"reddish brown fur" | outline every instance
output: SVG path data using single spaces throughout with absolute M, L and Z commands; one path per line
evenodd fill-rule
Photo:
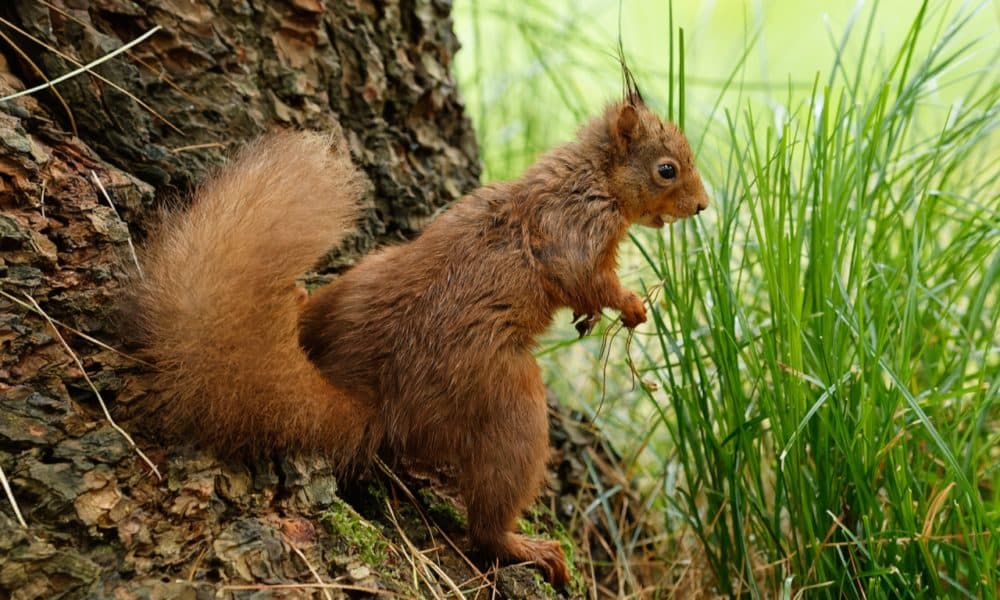
M 168 214 L 156 237 L 146 247 L 143 258 L 144 276 L 134 281 L 131 295 L 135 331 L 148 356 L 158 367 L 155 386 L 172 394 L 163 416 L 163 428 L 176 433 L 197 432 L 200 441 L 224 454 L 252 454 L 271 449 L 322 450 L 334 455 L 345 471 L 371 454 L 379 436 L 365 431 L 378 428 L 370 406 L 335 389 L 309 360 L 297 342 L 298 320 L 304 298 L 295 292 L 295 279 L 315 263 L 318 256 L 340 241 L 354 223 L 361 181 L 346 152 L 329 153 L 330 138 L 314 134 L 283 134 L 247 146 L 227 168 L 202 186 L 189 210 Z
M 354 171 L 343 154 L 319 159 L 314 135 L 287 136 L 249 150 L 201 194 L 192 211 L 169 230 L 151 253 L 144 293 L 149 342 L 177 397 L 176 425 L 200 430 L 202 439 L 246 440 L 246 447 L 320 448 L 336 454 L 356 452 L 363 462 L 375 446 L 455 467 L 469 514 L 470 534 L 476 544 L 503 559 L 535 561 L 553 583 L 565 582 L 569 575 L 558 543 L 527 538 L 512 532 L 515 520 L 542 486 L 549 449 L 543 383 L 532 353 L 536 337 L 548 327 L 557 308 L 568 306 L 581 315 L 596 315 L 606 306 L 621 311 L 624 323 L 632 328 L 647 318 L 638 296 L 622 287 L 615 273 L 617 247 L 631 223 L 654 225 L 693 214 L 708 204 L 684 134 L 636 102 L 614 104 L 580 131 L 577 140 L 547 153 L 517 181 L 484 187 L 461 199 L 412 242 L 373 253 L 302 306 L 292 289 L 293 277 L 343 234 L 353 206 Z M 295 346 L 294 318 L 301 311 L 299 339 L 329 384 L 321 379 Z M 677 165 L 677 178 L 659 179 L 655 168 L 665 160 Z M 288 174 L 297 182 L 263 185 L 277 174 Z M 237 382 L 236 392 L 221 381 Z M 208 416 L 196 414 L 208 404 Z

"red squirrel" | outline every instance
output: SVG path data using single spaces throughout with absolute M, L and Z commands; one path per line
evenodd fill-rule
M 560 544 L 514 533 L 516 519 L 542 487 L 549 455 L 545 390 L 532 350 L 560 307 L 569 307 L 591 325 L 604 308 L 616 309 L 629 329 L 647 320 L 643 300 L 622 286 L 615 272 L 618 246 L 632 223 L 654 227 L 699 213 L 709 202 L 684 133 L 649 110 L 636 91 L 581 127 L 576 139 L 545 154 L 516 181 L 486 185 L 463 197 L 438 217 L 416 239 L 371 253 L 332 283 L 305 297 L 295 281 L 351 229 L 362 182 L 343 141 L 312 133 L 282 133 L 251 143 L 197 192 L 190 209 L 169 215 L 144 252 L 143 275 L 134 283 L 132 295 L 137 330 L 146 356 L 157 364 L 156 387 L 169 395 L 161 426 L 190 436 L 222 453 L 250 455 L 273 451 L 315 451 L 330 456 L 344 473 L 365 466 L 379 449 L 454 468 L 467 512 L 472 544 L 501 560 L 533 562 L 553 584 L 564 584 L 570 576 Z

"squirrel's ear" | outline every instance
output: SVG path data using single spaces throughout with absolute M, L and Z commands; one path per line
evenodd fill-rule
M 616 147 L 620 150 L 625 150 L 635 138 L 639 124 L 639 117 L 636 108 L 632 104 L 626 103 L 619 108 L 618 112 L 614 116 L 610 125 L 610 131 L 611 137 Z

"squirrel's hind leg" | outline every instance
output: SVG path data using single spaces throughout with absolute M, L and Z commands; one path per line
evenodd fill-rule
M 481 427 L 470 442 L 474 445 L 461 454 L 464 463 L 458 465 L 460 490 L 467 505 L 470 537 L 476 546 L 504 561 L 531 562 L 542 570 L 547 580 L 556 585 L 566 584 L 569 575 L 563 550 L 558 542 L 531 538 L 512 532 L 523 510 L 534 501 L 544 480 L 549 454 L 547 411 L 544 388 L 534 359 L 528 356 L 520 373 L 511 372 L 482 404 L 486 412 L 481 417 Z

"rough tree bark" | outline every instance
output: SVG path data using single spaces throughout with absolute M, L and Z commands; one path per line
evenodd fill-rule
M 140 242 L 152 207 L 163 201 L 180 198 L 235 145 L 276 127 L 342 128 L 371 183 L 365 219 L 354 238 L 325 264 L 332 271 L 380 242 L 414 235 L 433 213 L 478 183 L 476 144 L 449 71 L 458 44 L 451 30 L 449 1 L 435 0 L 389 2 L 313 0 L 7 0 L 0 10 L 0 98 L 97 59 L 156 26 L 162 27 L 147 42 L 56 88 L 0 104 L 0 346 L 0 464 L 30 527 L 19 527 L 5 497 L 0 497 L 0 598 L 97 597 L 214 597 L 224 585 L 330 582 L 410 596 L 448 588 L 447 579 L 416 563 L 410 546 L 443 546 L 435 557 L 455 583 L 474 577 L 474 568 L 433 535 L 448 533 L 463 547 L 461 521 L 450 508 L 447 489 L 409 471 L 401 482 L 379 474 L 340 492 L 327 464 L 319 457 L 280 457 L 248 464 L 225 463 L 191 448 L 166 448 L 143 434 L 141 420 L 124 423 L 164 476 L 159 480 L 103 416 L 94 388 L 119 416 L 144 402 L 143 366 L 110 348 L 120 346 L 112 315 L 131 236 Z M 586 479 L 576 458 L 593 442 L 578 432 L 554 434 L 562 450 L 562 481 L 546 500 L 557 513 Z M 507 569 L 489 579 L 506 595 L 532 595 L 540 589 L 528 570 Z M 36 301 L 68 341 L 72 355 L 31 303 Z M 441 528 L 425 527 L 416 507 L 429 511 Z M 298 588 L 267 593 L 297 596 L 320 592 Z M 540 511 L 535 527 L 553 524 L 552 512 Z M 108 192 L 121 217 L 105 201 L 94 175 Z M 406 501 L 400 482 L 417 492 L 415 502 Z M 69 328 L 109 343 L 109 348 L 88 341 Z

